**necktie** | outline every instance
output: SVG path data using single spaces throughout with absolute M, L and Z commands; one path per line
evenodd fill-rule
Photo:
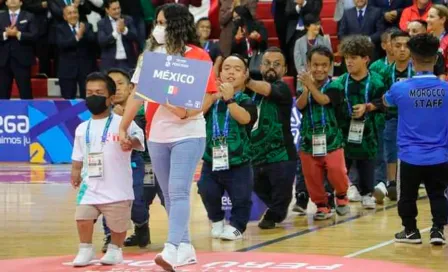
M 77 34 L 75 26 L 72 26 L 72 31 L 75 36 Z
M 363 11 L 361 10 L 359 10 L 358 17 L 358 21 L 359 25 L 362 25 L 363 19 L 364 15 L 363 17 Z
M 17 18 L 17 14 L 16 13 L 12 13 L 11 16 L 10 20 L 11 18 L 11 26 L 15 26 Z

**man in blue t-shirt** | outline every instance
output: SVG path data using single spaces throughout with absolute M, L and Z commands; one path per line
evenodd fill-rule
M 433 73 L 433 68 L 436 61 L 439 44 L 437 37 L 427 34 L 422 34 L 411 38 L 408 43 L 416 74 L 413 78 L 395 83 L 384 96 L 384 104 L 389 107 L 398 107 L 398 131 L 397 142 L 399 151 L 398 156 L 400 160 L 400 174 L 398 212 L 402 220 L 403 231 L 395 235 L 395 241 L 401 243 L 422 244 L 420 232 L 417 227 L 416 218 L 418 213 L 416 204 L 420 182 L 424 182 L 429 198 L 433 220 L 433 224 L 430 235 L 430 244 L 439 245 L 445 244 L 443 229 L 447 221 L 447 200 L 443 193 L 447 187 L 448 175 L 448 83 L 440 80 Z

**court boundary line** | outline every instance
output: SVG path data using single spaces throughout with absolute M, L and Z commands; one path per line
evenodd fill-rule
M 250 246 L 239 249 L 234 252 L 246 252 L 255 250 L 264 247 L 284 241 L 290 239 L 304 235 L 310 233 L 316 232 L 320 230 L 336 226 L 341 225 L 345 223 L 353 221 L 360 218 L 372 215 L 383 212 L 389 210 L 398 206 L 398 201 L 397 203 L 387 206 L 380 210 L 376 210 L 375 212 L 367 214 L 360 214 L 349 217 L 345 219 L 332 224 L 327 225 L 323 226 L 317 226 L 313 228 L 304 230 L 281 236 L 277 238 L 266 241 Z M 416 199 L 418 200 L 428 199 L 427 195 L 420 196 Z
M 352 258 L 372 251 L 386 246 L 394 243 L 396 241 L 393 239 L 375 245 L 355 252 L 344 256 L 342 257 L 347 258 Z M 420 231 L 420 233 L 424 233 L 428 232 L 431 228 L 431 226 Z

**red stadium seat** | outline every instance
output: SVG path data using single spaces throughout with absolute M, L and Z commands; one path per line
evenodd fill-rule
M 260 2 L 257 4 L 256 15 L 256 19 L 260 20 L 265 19 L 273 19 L 271 13 L 271 2 Z
M 337 24 L 332 17 L 330 18 L 321 18 L 321 20 L 323 31 L 326 34 L 333 35 L 337 35 Z
M 334 53 L 338 52 L 338 48 L 337 48 L 339 44 L 339 40 L 338 40 L 337 36 L 330 36 L 331 43 L 333 52 Z
M 272 37 L 277 38 L 277 35 L 274 20 L 272 19 L 265 19 L 261 20 L 266 28 L 267 29 L 268 37 Z
M 32 78 L 31 81 L 33 96 L 36 98 L 48 97 L 48 94 L 47 79 L 36 78 Z M 12 89 L 12 97 L 17 98 L 19 97 L 19 93 L 17 85 L 14 79 Z
M 279 41 L 277 37 L 272 37 L 268 38 L 268 45 L 269 47 L 274 46 L 279 47 L 280 45 L 279 46 Z
M 336 1 L 334 0 L 325 0 L 323 4 L 323 6 L 320 15 L 321 18 L 333 18 L 336 5 Z
M 40 69 L 39 59 L 37 58 L 36 57 L 36 62 L 31 68 L 31 77 L 34 77 L 39 73 Z
M 295 96 L 296 94 L 294 78 L 290 76 L 285 76 L 284 78 L 283 76 L 283 81 L 289 86 L 292 96 Z

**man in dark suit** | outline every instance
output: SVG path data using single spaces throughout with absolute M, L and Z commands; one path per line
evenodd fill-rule
M 77 87 L 79 85 L 80 95 L 81 99 L 86 97 L 85 82 L 87 75 L 91 73 L 94 69 L 94 53 L 91 49 L 91 44 L 95 42 L 95 37 L 91 25 L 87 23 L 79 22 L 79 15 L 78 10 L 74 5 L 64 7 L 64 18 L 66 22 L 57 26 L 56 38 L 58 50 L 59 63 L 58 68 L 58 73 L 59 83 L 61 90 L 62 97 L 66 99 L 76 99 Z
M 370 0 L 369 4 L 380 9 L 383 15 L 385 22 L 385 29 L 392 27 L 398 27 L 402 11 L 407 7 L 411 6 L 414 2 L 411 0 Z
M 323 0 L 286 0 L 286 13 L 288 17 L 288 23 L 286 33 L 286 42 L 288 50 L 288 75 L 296 77 L 297 73 L 294 61 L 294 52 L 295 42 L 304 35 L 306 34 L 306 30 L 304 24 L 303 19 L 305 15 L 310 14 L 319 15 L 322 9 L 322 4 Z
M 23 0 L 23 4 L 22 8 L 27 11 L 33 14 L 35 18 L 35 22 L 38 27 L 38 37 L 35 48 L 36 55 L 39 60 L 39 66 L 40 70 L 39 73 L 49 75 L 50 69 L 50 62 L 48 44 L 48 0 Z
M 140 0 L 119 0 L 122 9 L 122 13 L 131 16 L 136 30 L 138 41 L 139 49 L 141 52 L 144 48 L 147 35 L 146 28 L 144 18 L 143 8 Z M 150 0 L 145 0 L 148 1 Z
M 106 71 L 112 68 L 120 68 L 129 71 L 135 67 L 137 59 L 137 56 L 135 46 L 138 40 L 132 18 L 121 14 L 121 9 L 119 0 L 106 0 L 105 7 L 107 16 L 98 22 L 98 42 L 101 48 L 101 70 Z
M 31 78 L 31 67 L 35 62 L 33 45 L 37 38 L 38 34 L 38 28 L 34 21 L 34 17 L 31 13 L 21 10 L 22 0 L 6 0 L 6 4 L 8 8 L 7 12 L 0 13 L 0 29 L 3 30 L 2 35 L 0 35 L 0 99 L 10 99 L 12 90 L 12 82 L 15 77 L 19 90 L 21 99 L 32 99 Z
M 380 9 L 367 4 L 367 0 L 354 0 L 355 7 L 345 11 L 340 23 L 338 31 L 338 39 L 342 40 L 344 37 L 357 34 L 369 36 L 371 41 L 373 42 L 376 48 L 374 60 L 378 58 L 381 54 L 381 45 L 380 47 L 381 40 L 380 38 L 385 28 L 383 15 Z

